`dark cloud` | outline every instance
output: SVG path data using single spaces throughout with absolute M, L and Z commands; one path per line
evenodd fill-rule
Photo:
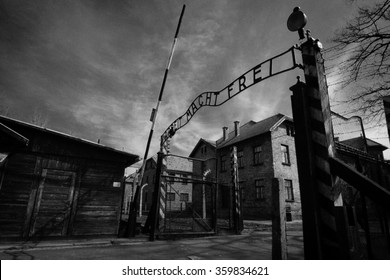
M 47 127 L 94 141 L 100 139 L 102 143 L 143 155 L 150 127 L 149 119 L 151 110 L 155 107 L 179 15 L 184 1 L 89 0 L 77 1 L 62 1 L 42 0 L 38 1 L 15 0 L 0 2 L 0 110 L 9 112 L 10 116 L 28 121 L 37 109 L 48 119 Z M 296 5 L 293 1 L 274 0 L 270 1 L 231 1 L 227 0 L 207 1 L 189 1 L 186 9 L 158 117 L 151 149 L 151 155 L 158 150 L 160 134 L 179 116 L 183 114 L 194 98 L 202 92 L 222 89 L 244 72 L 260 62 L 285 50 L 297 42 L 297 35 L 286 30 L 286 19 Z M 186 155 L 199 137 L 218 138 L 222 126 L 232 124 L 235 119 L 244 123 L 252 119 L 256 121 L 276 113 L 290 114 L 288 87 L 295 83 L 295 73 L 289 76 L 284 75 L 252 88 L 222 107 L 213 109 L 203 108 L 183 131 L 179 131 L 176 140 L 176 151 Z M 313 5 L 312 1 L 304 0 L 301 7 L 308 14 L 312 31 L 329 38 L 346 9 L 344 4 L 334 0 Z M 332 22 L 332 28 L 325 29 L 323 22 Z

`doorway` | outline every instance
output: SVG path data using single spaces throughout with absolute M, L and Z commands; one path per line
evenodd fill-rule
M 71 214 L 75 183 L 75 172 L 51 169 L 43 169 L 40 180 L 36 197 L 34 209 L 32 217 L 32 225 L 30 229 L 30 236 L 66 236 L 69 231 L 69 223 Z

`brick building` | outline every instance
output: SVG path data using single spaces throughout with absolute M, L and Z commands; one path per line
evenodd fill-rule
M 167 159 L 167 171 L 168 178 L 166 178 L 167 184 L 166 204 L 168 209 L 172 211 L 185 210 L 188 204 L 192 202 L 192 182 L 186 181 L 192 177 L 193 163 L 185 158 L 173 156 L 169 156 Z M 157 160 L 157 154 L 146 161 L 145 169 L 141 186 L 143 186 L 140 195 L 140 202 L 143 214 L 147 215 L 152 206 L 152 202 L 155 182 L 156 178 Z M 133 174 L 128 177 L 128 183 L 131 187 L 131 181 L 137 176 Z M 125 195 L 124 202 L 128 199 Z M 175 181 L 173 177 L 176 177 Z
M 217 168 L 219 188 L 218 195 L 218 218 L 225 218 L 231 216 L 232 194 L 232 188 L 230 168 L 230 151 L 233 146 L 237 147 L 239 174 L 244 219 L 271 219 L 271 195 L 272 179 L 277 177 L 285 189 L 287 220 L 301 219 L 301 211 L 299 185 L 295 152 L 293 119 L 284 115 L 278 114 L 258 122 L 251 121 L 241 126 L 238 121 L 234 122 L 234 130 L 229 133 L 227 126 L 223 128 L 223 136 L 215 142 L 202 139 L 201 138 L 189 156 L 206 159 L 216 157 L 218 161 Z

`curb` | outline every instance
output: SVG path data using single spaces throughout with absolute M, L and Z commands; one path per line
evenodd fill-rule
M 134 240 L 120 239 L 117 240 L 113 239 L 109 239 L 107 240 L 92 240 L 76 242 L 68 241 L 51 242 L 45 243 L 48 241 L 42 241 L 37 243 L 29 242 L 24 243 L 22 242 L 18 243 L 14 243 L 4 244 L 0 245 L 0 252 L 20 251 L 35 250 L 50 250 L 54 249 L 75 248 L 92 247 L 90 246 L 100 247 L 111 246 L 115 245 L 120 246 L 136 244 L 148 241 L 144 239 L 132 239 Z

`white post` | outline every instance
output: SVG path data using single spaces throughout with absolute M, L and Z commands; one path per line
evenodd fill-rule
M 143 216 L 142 215 L 142 192 L 144 187 L 148 185 L 149 184 L 144 184 L 141 188 L 140 192 L 140 196 L 139 211 L 139 217 Z

